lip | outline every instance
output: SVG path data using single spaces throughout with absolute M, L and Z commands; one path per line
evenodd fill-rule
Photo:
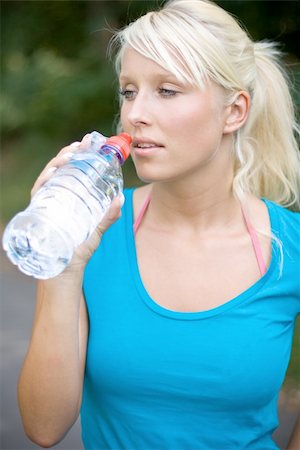
M 154 152 L 164 147 L 164 146 L 157 142 L 152 139 L 146 137 L 140 138 L 134 137 L 132 142 L 132 146 L 134 154 L 141 156 L 151 155 Z M 141 145 L 142 144 L 148 144 L 151 146 L 147 147 L 140 147 L 137 145 Z

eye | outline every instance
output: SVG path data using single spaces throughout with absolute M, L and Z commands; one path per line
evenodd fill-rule
M 159 93 L 164 97 L 170 97 L 175 96 L 178 92 L 174 90 L 163 88 L 159 88 Z
M 128 89 L 124 89 L 120 88 L 119 90 L 119 94 L 126 99 L 129 100 L 133 98 L 136 92 L 133 90 Z

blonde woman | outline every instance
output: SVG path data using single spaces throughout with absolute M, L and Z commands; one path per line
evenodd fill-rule
M 125 190 L 125 204 L 120 218 L 121 201 L 117 201 L 91 239 L 79 248 L 70 266 L 59 277 L 39 282 L 36 313 L 31 341 L 19 380 L 19 402 L 25 429 L 29 437 L 40 446 L 51 446 L 61 440 L 81 412 L 83 445 L 87 449 L 192 450 L 277 449 L 271 436 L 278 425 L 277 401 L 289 360 L 295 320 L 300 311 L 299 194 L 299 154 L 295 137 L 298 131 L 287 80 L 278 52 L 272 43 L 254 42 L 229 14 L 212 2 L 201 0 L 175 0 L 165 3 L 161 10 L 148 13 L 119 32 L 113 42 L 118 44 L 117 67 L 120 84 L 121 107 L 120 120 L 122 129 L 133 137 L 132 156 L 138 176 L 146 183 L 142 188 Z M 63 164 L 66 153 L 82 148 L 89 140 L 88 134 L 80 145 L 64 148 L 37 180 L 33 193 L 49 176 L 49 169 Z M 291 440 L 289 449 L 300 448 L 299 428 Z

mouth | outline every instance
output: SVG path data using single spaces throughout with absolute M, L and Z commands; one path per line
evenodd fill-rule
M 132 146 L 135 154 L 142 155 L 150 154 L 154 151 L 158 149 L 164 147 L 159 143 L 158 143 L 146 138 L 142 139 L 133 139 Z

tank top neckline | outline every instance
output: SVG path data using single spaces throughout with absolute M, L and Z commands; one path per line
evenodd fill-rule
M 267 269 L 266 263 L 265 263 L 261 246 L 257 233 L 255 229 L 252 225 L 247 213 L 241 202 L 240 204 L 242 213 L 245 225 L 251 239 L 252 245 L 257 262 L 261 276 L 262 276 L 266 273 Z M 146 198 L 133 224 L 134 235 L 136 234 L 139 227 L 140 227 L 141 223 L 150 203 L 151 199 L 151 191 Z

